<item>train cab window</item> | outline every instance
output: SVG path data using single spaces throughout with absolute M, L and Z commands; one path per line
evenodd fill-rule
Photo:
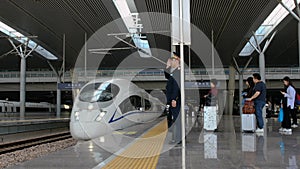
M 81 90 L 79 97 L 80 100 L 84 102 L 106 102 L 112 100 L 118 93 L 120 89 L 119 88 L 119 87 L 114 84 L 107 82 L 103 82 L 105 83 L 96 83 L 87 85 L 86 87 Z

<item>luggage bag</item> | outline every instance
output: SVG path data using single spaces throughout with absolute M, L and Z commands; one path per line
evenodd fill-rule
M 255 132 L 256 128 L 256 119 L 255 114 L 242 114 L 242 131 L 250 131 Z
M 217 107 L 215 106 L 204 106 L 204 129 L 210 131 L 215 131 L 213 130 L 217 129 Z

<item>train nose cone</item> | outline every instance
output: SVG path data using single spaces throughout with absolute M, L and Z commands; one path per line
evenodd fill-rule
M 88 122 L 75 121 L 71 122 L 70 123 L 70 131 L 73 138 L 80 140 L 87 140 L 99 137 L 111 132 L 107 125 L 102 122 L 96 122 L 92 121 Z

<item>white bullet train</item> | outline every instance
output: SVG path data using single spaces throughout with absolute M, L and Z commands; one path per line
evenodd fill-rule
M 99 80 L 94 80 L 83 86 L 75 100 L 72 111 L 70 121 L 70 130 L 73 138 L 81 140 L 87 140 L 108 134 L 115 130 L 122 129 L 138 123 L 146 123 L 159 117 L 162 113 L 164 109 L 164 104 L 160 102 L 157 98 L 153 97 L 144 90 L 138 87 L 130 81 L 122 79 L 111 79 L 113 80 L 102 82 Z

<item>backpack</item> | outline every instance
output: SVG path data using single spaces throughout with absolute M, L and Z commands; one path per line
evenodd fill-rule
M 296 105 L 300 105 L 300 95 L 297 91 L 296 93 L 295 102 Z

